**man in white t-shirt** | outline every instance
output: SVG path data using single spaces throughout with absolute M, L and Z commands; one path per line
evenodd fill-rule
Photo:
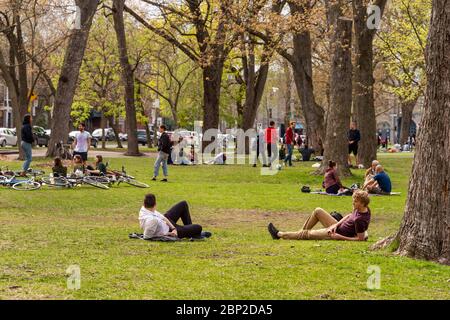
M 173 206 L 164 216 L 156 210 L 156 198 L 154 194 L 147 194 L 144 200 L 144 204 L 139 213 L 139 220 L 140 226 L 144 233 L 144 238 L 148 239 L 167 236 L 181 238 L 202 238 L 211 236 L 211 232 L 202 232 L 202 226 L 192 223 L 189 207 L 186 201 L 183 201 Z M 183 225 L 178 225 L 177 223 L 180 219 L 183 223 Z
M 90 133 L 85 131 L 85 125 L 86 124 L 82 123 L 79 126 L 79 132 L 76 133 L 74 142 L 73 143 L 73 147 L 74 151 L 73 155 L 80 155 L 83 161 L 83 164 L 85 164 L 88 158 L 88 151 L 90 147 L 91 143 L 91 137 Z

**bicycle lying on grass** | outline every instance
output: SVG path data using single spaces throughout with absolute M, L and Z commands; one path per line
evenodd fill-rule
M 0 186 L 10 187 L 15 190 L 20 191 L 30 191 L 40 189 L 42 185 L 41 180 L 42 180 L 41 176 L 46 173 L 39 170 L 29 170 L 26 174 L 26 176 L 22 176 L 20 172 L 9 171 L 8 169 L 5 171 L 0 169 Z
M 115 171 L 113 170 L 109 171 L 107 175 L 93 176 L 95 175 L 76 176 L 76 175 L 68 177 L 48 177 L 42 178 L 42 182 L 46 185 L 50 187 L 64 187 L 71 188 L 79 186 L 83 184 L 87 184 L 97 188 L 104 189 L 108 189 L 115 184 L 119 185 L 122 183 L 126 183 L 135 187 L 142 188 L 146 188 L 150 187 L 146 184 L 138 181 L 132 176 L 126 174 L 124 167 L 122 167 L 122 171 Z

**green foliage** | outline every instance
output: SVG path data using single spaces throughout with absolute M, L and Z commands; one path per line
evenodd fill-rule
M 406 102 L 410 101 L 414 101 L 423 94 L 423 89 L 426 82 L 425 65 L 425 50 L 431 13 L 431 0 L 392 0 L 385 16 L 383 19 L 383 29 L 379 32 L 375 43 L 379 57 L 389 78 L 385 82 L 387 89 L 394 94 L 402 101 Z

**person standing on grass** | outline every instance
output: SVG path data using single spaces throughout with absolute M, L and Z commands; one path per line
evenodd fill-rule
M 26 173 L 30 167 L 32 160 L 32 145 L 34 141 L 33 133 L 31 123 L 32 125 L 32 118 L 30 114 L 28 114 L 24 116 L 22 129 L 21 130 L 21 147 L 24 152 L 25 157 L 25 161 L 22 167 L 22 171 L 21 176 L 26 176 Z
M 348 132 L 348 140 L 349 150 L 348 163 L 351 168 L 352 166 L 351 153 L 353 153 L 355 157 L 355 166 L 359 165 L 358 164 L 357 156 L 358 152 L 358 144 L 361 138 L 360 133 L 361 132 L 357 129 L 356 122 L 352 121 L 351 124 L 350 129 Z
M 269 126 L 265 131 L 265 140 L 267 147 L 267 153 L 269 160 L 269 167 L 272 167 L 272 164 L 276 157 L 277 151 L 277 135 L 274 121 L 270 121 Z
M 370 222 L 371 216 L 371 212 L 368 206 L 370 202 L 368 193 L 359 189 L 353 194 L 352 198 L 353 212 L 345 217 L 338 221 L 331 216 L 328 212 L 320 208 L 316 208 L 309 218 L 305 222 L 301 230 L 294 232 L 280 232 L 271 222 L 268 226 L 268 230 L 274 240 L 282 239 L 287 240 L 337 240 L 360 241 L 365 241 L 369 238 L 367 232 Z M 313 230 L 313 227 L 320 222 L 324 228 Z
M 161 125 L 159 129 L 161 135 L 158 142 L 158 156 L 154 166 L 154 174 L 152 180 L 155 182 L 159 174 L 159 169 L 162 164 L 164 178 L 160 181 L 167 182 L 168 172 L 168 159 L 171 152 L 171 140 L 169 136 L 166 131 L 167 129 L 165 125 Z
M 76 133 L 75 138 L 72 146 L 74 150 L 73 156 L 78 155 L 79 155 L 83 161 L 83 165 L 85 165 L 87 161 L 88 157 L 88 153 L 91 143 L 91 136 L 89 132 L 85 131 L 85 125 L 84 123 L 80 123 L 78 129 L 80 130 Z
M 292 121 L 286 131 L 285 136 L 285 141 L 287 153 L 285 160 L 284 159 L 285 167 L 289 162 L 289 166 L 292 167 L 292 159 L 294 144 L 294 133 L 295 123 L 296 122 Z
M 261 156 L 263 164 L 263 167 L 268 167 L 267 162 L 266 156 L 264 148 L 264 132 L 261 130 L 257 130 L 255 140 L 253 144 L 253 150 L 256 150 L 256 152 L 254 160 L 253 167 L 257 167 L 257 162 L 260 156 Z

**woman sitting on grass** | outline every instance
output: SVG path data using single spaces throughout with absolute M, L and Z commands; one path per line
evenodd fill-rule
M 53 175 L 56 177 L 66 177 L 67 175 L 67 167 L 64 166 L 61 159 L 58 157 L 54 159 L 54 165 L 52 168 Z
M 321 208 L 316 208 L 312 214 L 305 223 L 302 229 L 296 232 L 280 232 L 271 222 L 268 226 L 268 230 L 273 239 L 298 240 L 336 240 L 363 241 L 367 240 L 368 236 L 367 231 L 370 223 L 371 213 L 368 207 L 370 200 L 367 192 L 360 190 L 354 192 L 353 197 L 353 212 L 342 219 L 338 222 L 331 215 Z M 312 230 L 319 221 L 325 228 Z
M 81 156 L 77 154 L 73 158 L 73 173 L 80 174 L 84 174 L 85 170 L 84 162 L 83 161 Z
M 341 183 L 337 172 L 337 166 L 336 162 L 330 160 L 328 166 L 325 173 L 323 186 L 328 194 L 337 194 L 344 189 L 344 188 Z
M 88 166 L 86 171 L 88 174 L 96 176 L 105 175 L 107 174 L 107 168 L 106 164 L 103 163 L 103 158 L 101 155 L 97 155 L 96 157 L 95 170 L 93 166 Z

